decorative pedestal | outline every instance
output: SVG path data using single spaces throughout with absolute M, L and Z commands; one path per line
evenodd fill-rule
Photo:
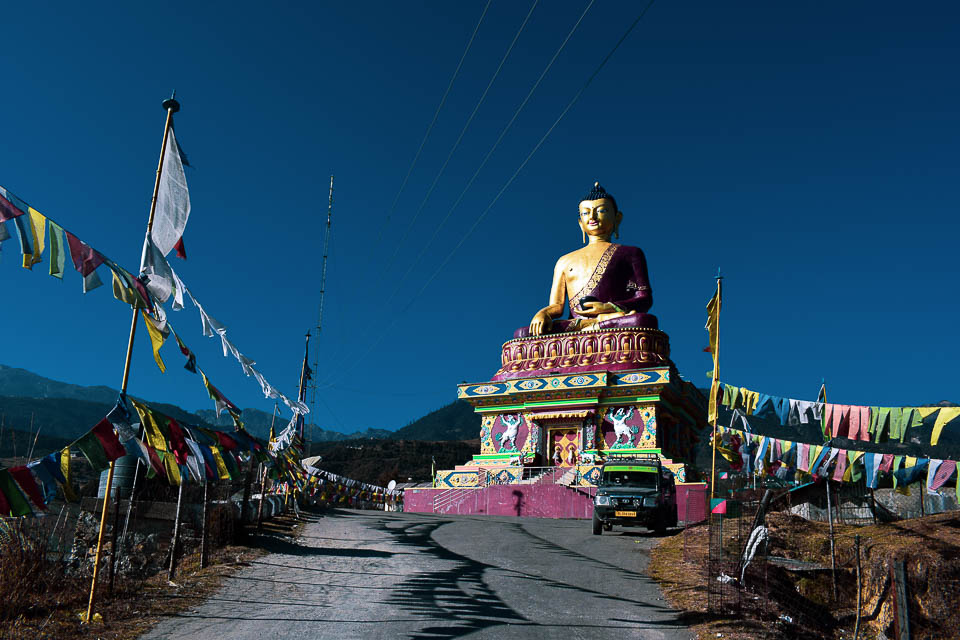
M 493 378 L 494 382 L 522 378 L 593 371 L 623 371 L 659 366 L 669 366 L 669 339 L 666 333 L 656 329 L 636 328 L 569 332 L 509 340 L 503 345 L 501 359 L 502 366 Z
M 599 371 L 504 380 L 458 385 L 458 397 L 470 403 L 481 415 L 481 451 L 471 461 L 452 470 L 437 472 L 436 487 L 453 488 L 517 483 L 531 477 L 530 467 L 557 467 L 552 476 L 556 482 L 572 486 L 594 486 L 599 478 L 600 466 L 610 453 L 657 453 L 680 483 L 700 481 L 693 467 L 694 447 L 706 425 L 706 399 L 691 383 L 680 380 L 674 368 L 669 365 L 627 371 Z

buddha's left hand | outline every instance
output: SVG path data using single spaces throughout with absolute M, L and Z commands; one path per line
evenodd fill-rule
M 580 315 L 589 316 L 595 316 L 607 313 L 612 313 L 618 311 L 617 307 L 610 303 L 596 301 L 584 303 L 578 312 Z

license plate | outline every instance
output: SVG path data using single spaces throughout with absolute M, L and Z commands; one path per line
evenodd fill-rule
M 616 517 L 636 517 L 637 513 L 636 511 L 622 511 L 618 510 L 614 512 Z

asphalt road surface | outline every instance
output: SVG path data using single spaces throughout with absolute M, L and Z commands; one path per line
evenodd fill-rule
M 593 537 L 590 521 L 464 516 L 338 510 L 322 515 L 303 515 L 308 521 L 299 539 L 270 541 L 270 553 L 225 580 L 223 587 L 198 608 L 164 620 L 142 638 L 287 639 L 367 640 L 476 638 L 630 639 L 689 639 L 694 636 L 664 600 L 656 583 L 645 575 L 650 550 L 659 538 L 643 529 L 620 529 Z

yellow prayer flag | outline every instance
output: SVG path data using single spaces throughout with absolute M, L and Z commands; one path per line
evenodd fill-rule
M 118 273 L 119 268 L 109 263 L 113 279 L 113 292 L 116 299 L 126 303 L 137 309 L 143 309 L 148 307 L 148 303 L 131 282 L 133 276 L 127 272 Z
M 163 345 L 166 337 L 170 334 L 165 322 L 162 328 L 156 325 L 156 321 L 152 318 L 143 310 L 140 311 L 151 339 L 153 350 L 155 360 L 162 373 L 165 373 L 165 365 L 160 356 L 159 350 Z
M 33 254 L 23 254 L 23 267 L 32 270 L 33 265 L 41 262 L 45 245 L 46 217 L 31 207 L 28 207 L 29 228 L 32 238 Z
M 708 316 L 705 328 L 708 332 L 709 340 L 708 350 L 710 351 L 713 360 L 712 381 L 708 406 L 708 420 L 711 424 L 717 421 L 717 401 L 719 378 L 718 344 L 719 324 L 719 315 L 721 307 L 721 282 L 718 278 L 716 292 L 707 305 Z
M 130 399 L 141 420 L 148 443 L 151 447 L 159 452 L 163 452 L 167 451 L 167 445 L 165 437 L 159 427 L 151 410 L 145 405 L 131 398 Z
M 230 475 L 224 461 L 218 448 L 214 446 L 210 448 L 217 467 L 219 478 L 222 480 L 230 480 Z
M 180 469 L 172 452 L 164 452 L 157 454 L 162 457 L 162 461 L 164 466 L 169 483 L 174 486 L 179 486 L 182 481 L 180 471 Z
M 937 445 L 941 433 L 945 425 L 960 416 L 960 407 L 946 407 L 940 408 L 931 436 L 931 445 Z
M 66 447 L 61 451 L 60 460 L 60 465 L 61 471 L 66 481 L 63 485 L 63 489 L 65 500 L 69 502 L 75 502 L 79 501 L 79 497 L 76 492 L 72 484 L 71 473 L 70 448 Z

